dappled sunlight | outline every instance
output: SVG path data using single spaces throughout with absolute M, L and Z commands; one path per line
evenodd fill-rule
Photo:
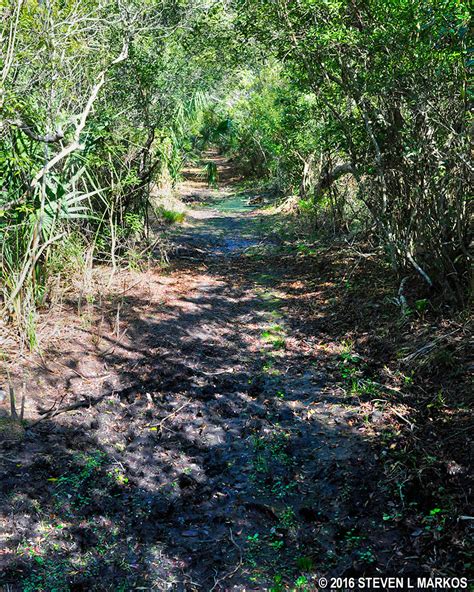
M 411 573 L 420 569 L 420 541 L 410 537 L 398 518 L 399 507 L 416 487 L 401 455 L 416 427 L 412 419 L 414 408 L 405 398 L 402 378 L 381 362 L 374 363 L 367 353 L 387 326 L 386 287 L 371 279 L 373 262 L 366 261 L 367 277 L 359 287 L 354 276 L 347 285 L 347 262 L 336 253 L 310 254 L 293 259 L 284 240 L 262 239 L 258 212 L 222 214 L 205 206 L 198 220 L 169 233 L 173 246 L 170 267 L 159 274 L 152 268 L 123 273 L 108 287 L 98 282 L 81 308 L 73 297 L 63 305 L 61 322 L 64 327 L 40 354 L 28 358 L 28 373 L 38 388 L 28 393 L 25 430 L 17 440 L 5 440 L 0 502 L 7 550 L 0 558 L 7 582 L 22 572 L 24 585 L 76 590 L 93 590 L 98 573 L 108 590 L 123 582 L 126 589 L 193 590 L 269 589 L 281 573 L 289 583 L 302 576 L 311 590 L 319 574 L 375 574 L 389 567 Z M 433 501 L 426 495 L 421 526 L 441 525 L 444 518 L 429 514 Z M 417 469 L 421 483 L 432 477 L 434 460 L 428 454 Z M 448 468 L 455 479 L 464 472 L 462 465 L 452 460 Z M 370 304 L 359 298 L 369 284 L 373 294 Z M 411 548 L 411 559 L 392 551 Z
M 305 367 L 304 359 L 316 361 L 312 348 L 296 337 L 280 306 L 289 299 L 277 276 L 270 275 L 265 283 L 274 285 L 263 289 L 245 279 L 245 258 L 237 263 L 210 250 L 206 275 L 198 275 L 178 261 L 180 277 L 191 278 L 168 285 L 174 289 L 151 299 L 130 289 L 121 301 L 119 335 L 112 330 L 115 305 L 95 309 L 96 318 L 105 319 L 96 353 L 105 350 L 101 358 L 65 353 L 64 364 L 76 372 L 77 385 L 66 382 L 65 398 L 59 400 L 54 411 L 30 431 L 17 460 L 20 471 L 4 484 L 9 492 L 21 487 L 25 501 L 13 506 L 19 510 L 27 504 L 36 506 L 38 518 L 29 523 L 29 529 L 17 531 L 15 540 L 37 550 L 37 555 L 47 566 L 51 553 L 68 574 L 75 564 L 82 574 L 101 569 L 102 556 L 116 571 L 139 585 L 151 582 L 160 589 L 160 574 L 166 573 L 166 582 L 196 582 L 208 589 L 214 584 L 213 570 L 221 578 L 238 565 L 247 539 L 260 530 L 265 537 L 266 522 L 278 523 L 280 512 L 290 512 L 287 519 L 306 539 L 298 553 L 315 553 L 311 541 L 323 516 L 328 525 L 340 513 L 349 516 L 354 510 L 342 509 L 353 497 L 339 499 L 339 485 L 329 477 L 334 468 L 350 460 L 351 468 L 344 468 L 345 480 L 362 469 L 366 446 L 356 427 L 346 420 L 344 391 L 340 395 L 322 367 Z M 60 528 L 59 548 L 53 551 L 48 538 L 35 534 L 45 514 L 51 517 L 50 532 Z M 61 412 L 70 401 L 87 395 L 90 404 L 83 409 Z M 102 389 L 86 382 L 86 368 L 96 380 L 101 369 L 106 369 Z M 94 343 L 93 319 L 90 329 L 77 328 L 78 334 L 89 335 L 84 351 Z M 326 528 L 328 549 L 336 545 L 337 527 Z M 14 555 L 21 565 L 36 561 L 35 555 L 21 552 Z M 252 571 L 251 563 L 235 575 L 236 583 Z M 25 487 L 24 474 L 35 473 L 35 481 Z M 258 552 L 263 565 L 271 560 L 260 546 Z M 318 482 L 309 487 L 310 476 L 318 475 Z M 285 541 L 289 551 L 295 544 L 291 538 Z M 236 272 L 228 282 L 229 265 Z M 73 547 L 61 542 L 70 539 L 75 541 Z M 13 503 L 8 494 L 5 503 Z
M 472 181 L 468 71 L 472 64 L 470 7 L 466 1 L 260 0 L 2 0 L 0 14 L 0 592 L 314 592 L 327 588 L 386 588 L 396 574 L 408 590 L 420 575 L 439 578 L 463 577 L 472 565 L 472 386 L 471 317 L 467 309 L 472 297 L 470 192 Z

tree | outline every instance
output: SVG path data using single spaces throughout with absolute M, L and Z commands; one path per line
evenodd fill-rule
M 397 2 L 344 0 L 260 1 L 236 0 L 241 28 L 249 38 L 260 44 L 283 62 L 295 88 L 312 93 L 317 101 L 318 116 L 324 128 L 319 149 L 321 157 L 312 162 L 323 162 L 315 188 L 317 201 L 342 175 L 352 175 L 357 185 L 357 195 L 372 215 L 379 236 L 389 252 L 393 265 L 400 270 L 410 265 L 429 286 L 435 283 L 461 300 L 467 278 L 469 258 L 467 250 L 469 241 L 466 186 L 472 176 L 468 155 L 468 102 L 467 73 L 469 13 L 467 3 L 455 0 L 432 0 L 422 3 L 411 0 Z

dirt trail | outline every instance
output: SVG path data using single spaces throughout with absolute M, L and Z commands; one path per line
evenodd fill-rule
M 316 590 L 316 577 L 421 572 L 396 550 L 409 544 L 394 522 L 381 520 L 390 510 L 381 480 L 382 464 L 370 440 L 370 426 L 383 420 L 381 414 L 370 414 L 361 422 L 357 400 L 348 396 L 324 337 L 313 333 L 291 306 L 301 287 L 296 266 L 272 253 L 279 237 L 268 239 L 262 231 L 266 216 L 248 205 L 249 196 L 240 194 L 228 183 L 220 192 L 213 192 L 213 206 L 196 206 L 183 227 L 177 227 L 169 236 L 175 247 L 169 274 L 151 270 L 145 279 L 137 272 L 120 296 L 103 304 L 101 339 L 94 340 L 94 325 L 76 331 L 68 349 L 61 352 L 66 376 L 36 373 L 60 406 L 89 399 L 90 406 L 58 414 L 29 429 L 22 443 L 3 441 L 1 476 L 2 540 L 0 583 L 12 590 L 292 590 Z M 184 187 L 184 197 L 190 200 L 208 195 L 203 183 L 195 180 L 194 188 Z M 50 351 L 43 356 L 51 368 L 57 353 Z

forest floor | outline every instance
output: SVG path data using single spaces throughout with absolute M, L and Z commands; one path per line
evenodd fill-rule
M 286 224 L 273 210 L 252 205 L 262 197 L 239 189 L 230 164 L 217 158 L 222 185 L 211 192 L 192 170 L 180 190 L 182 200 L 192 203 L 185 222 L 167 232 L 172 248 L 169 267 L 157 265 L 118 273 L 110 285 L 102 269 L 91 280 L 96 292 L 81 300 L 72 294 L 41 319 L 41 354 L 14 356 L 6 365 L 18 386 L 27 383 L 26 423 L 22 428 L 0 417 L 0 584 L 5 591 L 154 590 L 201 591 L 319 590 L 316 579 L 365 575 L 466 575 L 470 567 L 466 540 L 473 523 L 468 511 L 470 449 L 468 435 L 472 425 L 465 368 L 457 365 L 466 329 L 461 319 L 437 327 L 449 342 L 449 348 L 431 347 L 433 322 L 428 309 L 401 324 L 399 308 L 391 302 L 393 287 L 377 256 L 344 246 L 335 247 L 284 240 Z

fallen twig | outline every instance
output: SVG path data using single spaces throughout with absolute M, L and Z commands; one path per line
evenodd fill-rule
M 148 426 L 149 428 L 153 428 L 162 429 L 164 422 L 166 421 L 177 414 L 184 408 L 191 403 L 191 400 L 187 400 L 186 402 L 177 409 L 168 415 L 163 418 L 158 424 Z
M 92 407 L 96 405 L 101 402 L 104 398 L 113 393 L 107 393 L 94 399 L 90 397 L 89 399 L 84 399 L 75 403 L 61 407 L 45 412 L 40 412 L 43 416 L 35 422 L 27 427 L 28 430 L 34 427 L 43 420 L 50 419 L 60 414 L 68 411 L 72 411 L 81 408 Z M 64 394 L 63 398 L 66 396 Z
M 61 404 L 65 397 L 66 397 L 67 393 L 65 393 L 58 399 L 60 400 L 55 400 L 51 407 L 48 409 L 44 410 L 40 410 L 39 413 L 41 415 L 46 415 L 52 411 L 59 405 Z
M 392 408 L 389 410 L 402 420 L 407 423 L 412 431 L 417 426 L 412 422 L 411 422 L 401 414 L 397 411 L 394 409 Z
M 0 459 L 6 460 L 6 461 L 14 463 L 20 463 L 22 462 L 21 459 L 16 459 L 2 455 L 0 455 Z
M 140 280 L 134 283 L 125 289 L 123 290 L 117 295 L 116 296 L 120 297 L 124 295 L 135 287 L 143 283 L 143 279 Z
M 458 332 L 462 328 L 458 327 L 458 328 L 446 334 L 441 336 L 426 344 L 414 352 L 408 355 L 402 359 L 402 362 L 410 362 L 414 360 L 421 355 L 426 354 L 433 350 L 437 343 L 441 341 Z
M 455 432 L 444 438 L 442 439 L 445 441 L 449 440 L 458 435 L 469 430 L 474 430 L 474 426 L 472 425 L 471 425 L 459 430 L 458 430 Z
M 225 575 L 221 578 L 215 580 L 214 586 L 211 588 L 210 592 L 214 591 L 220 583 L 232 576 L 241 568 L 243 561 L 242 549 L 238 546 L 233 537 L 232 529 L 229 529 L 230 539 L 232 543 L 237 549 L 239 553 L 239 561 L 237 566 L 231 571 Z

